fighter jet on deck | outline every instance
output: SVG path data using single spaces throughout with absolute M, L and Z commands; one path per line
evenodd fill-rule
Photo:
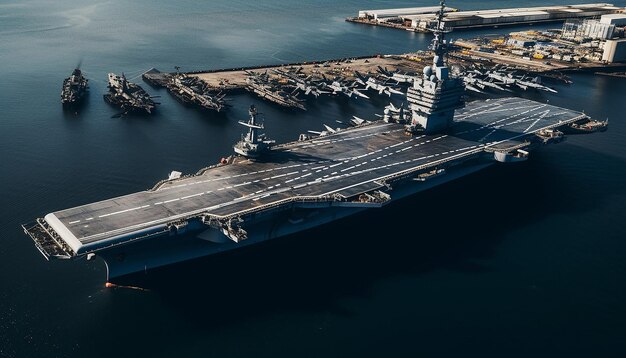
M 329 90 L 334 94 L 343 94 L 350 98 L 362 97 L 363 98 L 369 99 L 369 97 L 361 92 L 355 88 L 357 84 L 353 83 L 351 86 L 346 85 L 343 78 L 335 78 L 332 82 L 327 80 L 324 75 L 324 79 L 328 82 L 324 82 L 325 88 Z
M 356 78 L 356 83 L 358 83 L 365 86 L 365 90 L 372 89 L 378 91 L 379 94 L 385 94 L 391 98 L 391 94 L 403 95 L 404 93 L 397 89 L 391 87 L 377 80 L 373 77 L 368 77 L 363 75 L 357 71 L 355 71 Z
M 383 77 L 389 80 L 396 81 L 396 85 L 399 85 L 401 83 L 405 83 L 409 84 L 413 83 L 415 76 L 407 74 L 402 74 L 397 71 L 390 71 L 386 68 L 387 67 L 383 68 L 380 66 L 378 66 L 378 73 Z
M 298 75 L 302 68 L 298 68 L 297 70 L 293 71 L 286 71 L 281 69 L 277 69 L 273 70 L 274 73 L 281 77 L 286 79 L 289 83 L 293 84 L 294 88 L 294 92 L 302 92 L 306 95 L 314 95 L 316 98 L 323 94 L 328 94 L 331 92 L 323 91 L 318 87 L 320 86 L 318 82 L 312 80 L 312 76 L 310 76 L 303 78 Z

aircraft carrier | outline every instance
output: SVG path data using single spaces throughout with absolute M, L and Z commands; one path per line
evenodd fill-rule
M 463 80 L 450 76 L 444 62 L 446 47 L 442 28 L 437 27 L 433 42 L 434 60 L 415 81 L 407 96 L 411 113 L 409 123 L 376 121 L 309 139 L 277 145 L 256 132 L 264 127 L 254 119 L 256 112 L 251 109 L 251 120 L 244 124 L 250 131 L 235 148 L 239 154 L 187 177 L 173 176 L 149 190 L 64 210 L 56 211 L 23 226 L 25 232 L 33 239 L 38 250 L 47 258 L 67 259 L 100 256 L 107 265 L 107 280 L 124 275 L 233 249 L 304 230 L 369 209 L 382 207 L 393 201 L 463 176 L 499 162 L 513 162 L 527 159 L 532 149 L 564 139 L 562 128 L 592 121 L 583 113 L 521 98 L 504 98 L 463 104 Z

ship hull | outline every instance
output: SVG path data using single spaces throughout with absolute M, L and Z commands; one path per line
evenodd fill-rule
M 154 104 L 149 104 L 145 106 L 139 106 L 127 105 L 123 100 L 117 99 L 112 93 L 108 93 L 102 96 L 105 102 L 122 110 L 126 113 L 141 114 L 152 114 L 155 108 Z

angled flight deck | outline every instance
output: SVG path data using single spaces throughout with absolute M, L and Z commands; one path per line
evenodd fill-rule
M 194 176 L 166 182 L 154 189 L 48 214 L 45 219 L 48 224 L 71 248 L 74 254 L 89 252 L 110 244 L 123 242 L 142 232 L 200 215 L 222 218 L 235 217 L 302 198 L 321 198 L 338 195 L 347 198 L 383 187 L 386 180 L 402 175 L 421 172 L 451 161 L 459 161 L 508 143 L 521 143 L 538 131 L 563 126 L 586 117 L 583 113 L 519 98 L 507 98 L 471 103 L 455 113 L 455 125 L 445 133 L 432 135 L 407 135 L 402 124 L 376 122 L 325 136 L 275 147 L 262 160 L 254 161 L 238 157 L 230 164 L 207 169 Z

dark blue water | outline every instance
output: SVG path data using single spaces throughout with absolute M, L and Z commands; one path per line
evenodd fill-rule
M 149 68 L 194 70 L 334 58 L 380 53 L 400 53 L 426 48 L 428 35 L 349 24 L 342 20 L 360 9 L 428 5 L 427 1 L 146 1 L 46 2 L 0 0 L 0 238 L 0 357 L 210 356 L 485 356 L 536 356 L 623 357 L 626 352 L 626 260 L 626 213 L 625 79 L 576 74 L 573 86 L 558 86 L 559 94 L 525 94 L 534 99 L 584 111 L 598 119 L 611 118 L 611 130 L 602 134 L 574 137 L 562 144 L 533 154 L 530 161 L 514 166 L 497 166 L 405 201 L 296 236 L 163 270 L 138 279 L 150 292 L 103 288 L 105 272 L 103 262 L 45 262 L 18 225 L 52 211 L 149 188 L 173 169 L 189 173 L 220 159 L 240 136 L 235 121 L 246 117 L 246 106 L 254 102 L 266 116 L 267 131 L 279 141 L 294 140 L 299 133 L 357 115 L 372 118 L 386 100 L 361 101 L 327 100 L 310 103 L 308 113 L 285 111 L 244 95 L 233 97 L 233 109 L 221 117 L 183 107 L 162 90 L 143 87 L 162 97 L 160 110 L 152 117 L 110 118 L 118 112 L 101 100 L 107 72 L 124 72 L 131 78 Z M 79 114 L 63 113 L 59 101 L 60 83 L 80 60 L 92 86 L 89 100 Z M 520 6 L 516 1 L 449 2 L 464 9 Z M 497 30 L 452 35 L 469 37 Z M 544 1 L 532 0 L 522 5 L 542 5 Z

